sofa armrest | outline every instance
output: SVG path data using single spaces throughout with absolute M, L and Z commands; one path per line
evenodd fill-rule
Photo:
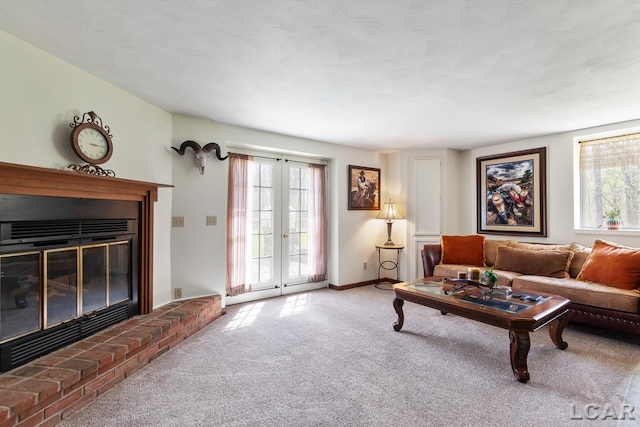
M 424 277 L 428 277 L 433 276 L 434 267 L 440 263 L 441 257 L 441 247 L 440 243 L 436 244 L 426 244 L 422 246 L 421 251 L 421 256 L 423 265 Z

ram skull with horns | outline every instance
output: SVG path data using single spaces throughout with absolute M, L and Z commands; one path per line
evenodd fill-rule
M 228 158 L 229 154 L 224 157 L 221 156 L 220 151 L 220 146 L 216 143 L 212 142 L 208 143 L 202 147 L 196 141 L 188 140 L 182 143 L 179 149 L 174 147 L 170 147 L 181 155 L 184 155 L 187 148 L 192 148 L 195 154 L 195 159 L 201 175 L 203 175 L 205 166 L 209 158 L 211 152 L 214 151 L 217 159 L 222 161 Z

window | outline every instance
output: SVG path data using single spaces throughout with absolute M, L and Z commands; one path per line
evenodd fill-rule
M 640 133 L 635 133 L 596 139 L 587 139 L 579 141 L 580 202 L 580 228 L 589 229 L 606 228 L 605 219 L 608 213 L 618 210 L 622 229 L 640 229 Z

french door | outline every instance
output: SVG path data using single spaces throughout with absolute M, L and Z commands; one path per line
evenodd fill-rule
M 254 157 L 249 166 L 249 199 L 247 207 L 247 256 L 250 260 L 247 264 L 246 278 L 252 289 L 251 292 L 227 298 L 226 303 L 231 304 L 325 287 L 327 281 L 308 283 L 310 261 L 309 234 L 309 178 L 310 168 L 308 164 L 289 159 L 278 159 Z

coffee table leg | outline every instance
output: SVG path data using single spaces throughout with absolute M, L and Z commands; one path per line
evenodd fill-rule
M 529 333 L 525 331 L 517 331 L 509 330 L 510 344 L 510 353 L 511 365 L 515 378 L 520 382 L 525 383 L 531 378 L 527 369 L 527 357 L 530 347 L 530 340 Z
M 393 329 L 396 331 L 400 331 L 403 325 L 404 321 L 404 315 L 402 307 L 403 307 L 404 302 L 405 301 L 399 298 L 395 298 L 393 304 L 393 306 L 398 316 L 398 320 L 393 324 Z
M 553 320 L 549 325 L 549 333 L 552 341 L 559 349 L 564 350 L 568 347 L 568 343 L 562 340 L 562 334 L 565 328 L 568 323 L 568 314 L 566 313 Z

